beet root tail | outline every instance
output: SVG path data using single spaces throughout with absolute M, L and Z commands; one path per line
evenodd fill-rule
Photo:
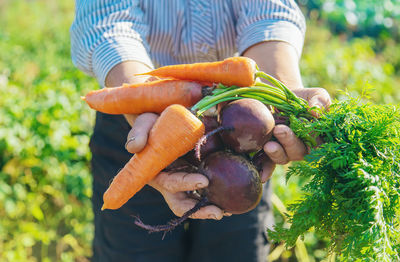
M 195 149 L 195 155 L 197 159 L 197 160 L 201 161 L 201 148 L 207 141 L 210 137 L 220 132 L 225 131 L 223 130 L 229 131 L 233 130 L 233 128 L 223 127 L 219 127 L 215 129 L 202 136 L 196 144 Z
M 132 215 L 135 219 L 134 224 L 139 227 L 146 230 L 150 233 L 160 232 L 164 232 L 162 239 L 164 239 L 165 235 L 169 232 L 173 230 L 182 223 L 193 214 L 203 207 L 209 205 L 208 199 L 204 196 L 193 208 L 184 213 L 182 217 L 177 218 L 170 220 L 167 224 L 163 225 L 156 225 L 154 226 L 146 224 L 137 216 L 136 215 Z

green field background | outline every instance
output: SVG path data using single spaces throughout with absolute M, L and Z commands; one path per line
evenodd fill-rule
M 79 98 L 88 91 L 99 88 L 96 81 L 80 72 L 73 65 L 70 58 L 69 28 L 73 20 L 74 10 L 74 1 L 26 0 L 2 0 L 0 4 L 0 261 L 89 261 L 91 253 L 91 240 L 93 236 L 92 215 L 90 199 L 91 195 L 90 155 L 88 144 L 94 121 L 94 113 Z M 371 99 L 377 103 L 398 103 L 400 99 L 400 45 L 395 33 L 389 30 L 381 30 L 370 37 L 355 30 L 363 26 L 347 26 L 343 17 L 335 13 L 330 16 L 316 8 L 311 8 L 302 1 L 307 19 L 308 29 L 301 64 L 304 86 L 326 88 L 334 98 L 341 99 L 344 90 L 353 95 L 359 95 L 365 88 L 369 88 Z M 334 261 L 334 256 L 329 256 L 324 248 L 325 241 L 311 232 L 292 249 L 286 250 L 282 244 L 275 244 L 269 257 L 271 261 Z M 273 199 L 276 221 L 284 221 L 285 206 L 301 197 L 301 179 L 295 178 L 286 183 L 284 177 L 285 167 L 279 167 L 273 177 L 274 192 Z M 396 12 L 400 14 L 399 7 Z

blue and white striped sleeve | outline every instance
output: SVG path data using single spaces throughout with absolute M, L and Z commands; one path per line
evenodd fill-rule
M 292 45 L 300 56 L 302 51 L 306 26 L 305 19 L 301 11 L 294 0 L 234 0 L 234 10 L 237 20 L 236 31 L 237 29 L 237 44 L 240 55 L 248 48 L 255 44 L 265 41 L 269 41 L 273 40 L 286 42 Z
M 148 32 L 148 27 L 143 21 L 143 13 L 137 0 L 76 0 L 76 4 L 75 19 L 70 29 L 71 39 L 71 55 L 73 63 L 81 70 L 90 75 L 96 77 L 101 86 L 104 86 L 106 75 L 114 66 L 123 61 L 137 61 L 147 65 L 153 69 L 153 64 L 147 52 L 148 48 L 146 41 L 146 36 Z

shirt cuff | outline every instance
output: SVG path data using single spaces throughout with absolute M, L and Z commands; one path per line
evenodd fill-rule
M 103 88 L 105 85 L 105 80 L 108 73 L 113 67 L 120 63 L 124 61 L 135 61 L 140 62 L 150 67 L 150 68 L 154 68 L 153 64 L 148 54 L 146 49 L 142 43 L 136 39 L 128 38 L 122 37 L 124 38 L 117 38 L 109 39 L 97 46 L 92 55 L 93 72 L 99 83 Z
M 284 21 L 259 21 L 249 26 L 243 30 L 243 33 L 238 42 L 238 50 L 240 55 L 250 47 L 258 43 L 266 41 L 281 41 L 286 42 L 292 45 L 295 49 L 299 57 L 301 55 L 304 42 L 304 35 L 298 26 L 288 21 Z

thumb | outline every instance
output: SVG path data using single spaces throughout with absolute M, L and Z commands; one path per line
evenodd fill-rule
M 319 117 L 321 112 L 322 112 L 328 109 L 331 104 L 331 100 L 329 96 L 326 96 L 321 94 L 317 94 L 313 96 L 312 96 L 309 101 L 309 106 L 312 108 L 316 108 L 316 110 L 312 110 L 311 112 L 315 117 Z
M 303 89 L 295 90 L 296 95 L 297 95 L 303 98 L 308 101 L 309 106 L 317 108 L 317 110 L 313 110 L 312 113 L 314 116 L 318 117 L 319 113 L 320 112 L 328 109 L 331 104 L 331 99 L 329 93 L 323 88 L 301 88 Z
M 125 145 L 127 151 L 131 153 L 137 153 L 141 151 L 145 146 L 147 142 L 149 132 L 153 126 L 159 115 L 152 113 L 143 113 L 137 117 L 127 137 L 127 141 Z
M 322 110 L 324 109 L 326 104 L 327 104 L 326 100 L 322 97 L 318 95 L 315 95 L 311 97 L 309 101 L 309 105 L 310 107 L 314 107 L 318 108 Z

